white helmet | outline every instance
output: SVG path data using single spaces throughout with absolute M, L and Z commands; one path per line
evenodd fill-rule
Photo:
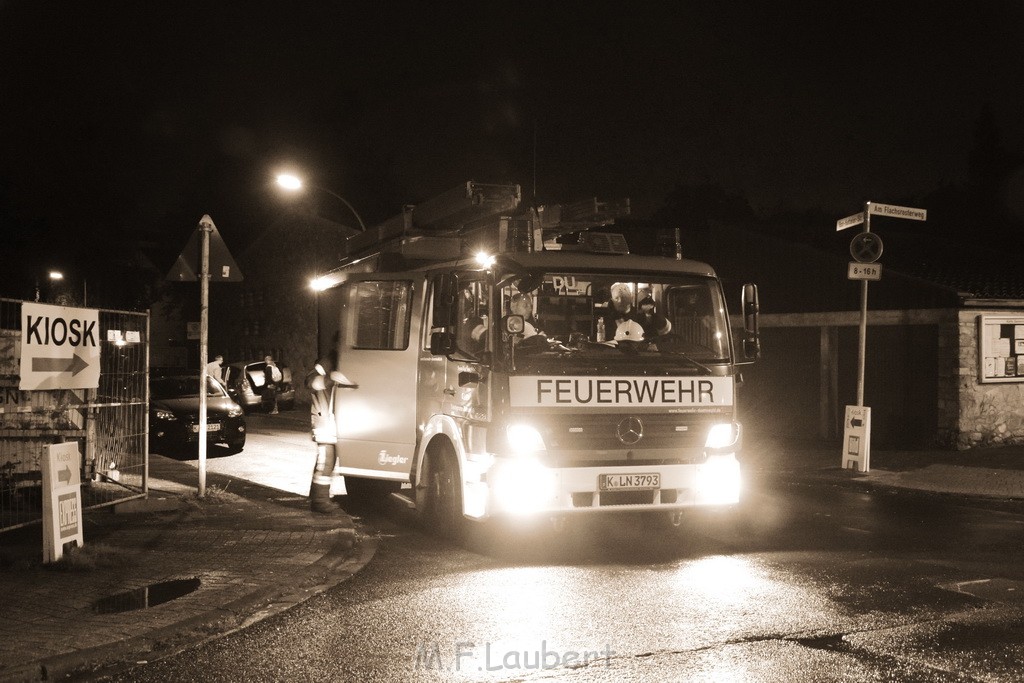
M 628 341 L 639 342 L 644 339 L 644 332 L 642 326 L 633 320 L 628 320 L 618 324 L 616 330 L 614 337 L 614 341 Z

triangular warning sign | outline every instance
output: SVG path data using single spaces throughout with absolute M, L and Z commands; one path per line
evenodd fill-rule
M 210 282 L 239 282 L 243 280 L 242 274 L 209 215 L 204 215 L 176 262 L 167 275 L 166 280 L 183 282 L 196 281 L 201 270 L 200 255 L 200 247 L 204 222 L 212 228 L 209 237 L 209 266 Z

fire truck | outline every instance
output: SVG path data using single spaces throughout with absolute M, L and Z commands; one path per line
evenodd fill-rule
M 520 186 L 467 183 L 422 204 L 407 207 L 391 220 L 348 239 L 342 265 L 317 279 L 320 344 L 331 347 L 345 385 L 333 386 L 329 414 L 340 472 L 350 495 L 390 492 L 405 498 L 429 525 L 450 534 L 476 520 L 529 515 L 564 519 L 571 515 L 632 511 L 661 512 L 676 524 L 687 509 L 737 504 L 742 490 L 738 454 L 742 439 L 736 398 L 739 369 L 759 355 L 757 287 L 749 283 L 742 288 L 743 332 L 734 338 L 720 281 L 710 265 L 681 257 L 677 237 L 674 257 L 634 255 L 613 222 L 629 213 L 629 200 L 607 202 L 594 199 L 563 205 L 523 207 Z M 658 323 L 646 325 L 641 313 L 651 313 Z

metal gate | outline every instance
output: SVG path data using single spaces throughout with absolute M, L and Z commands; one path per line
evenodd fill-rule
M 42 487 L 41 460 L 48 444 L 77 440 L 82 457 L 82 507 L 95 508 L 146 495 L 148 483 L 148 384 L 149 314 L 99 309 L 100 376 L 98 389 L 20 390 L 21 300 L 0 299 L 0 531 L 40 522 L 42 514 Z

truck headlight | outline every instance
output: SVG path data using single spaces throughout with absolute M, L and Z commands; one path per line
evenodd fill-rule
M 170 421 L 174 421 L 177 419 L 173 412 L 163 409 L 156 409 L 154 412 L 154 416 L 156 420 Z
M 711 450 L 720 450 L 729 448 L 736 445 L 739 439 L 739 435 L 740 429 L 738 424 L 734 422 L 728 423 L 721 423 L 713 425 L 709 431 L 706 439 L 705 448 Z
M 555 483 L 551 471 L 532 458 L 528 457 L 500 459 L 489 478 L 492 483 L 494 500 L 496 510 L 516 514 L 528 514 L 538 510 L 549 504 L 553 496 Z
M 741 490 L 741 477 L 739 464 L 734 455 L 730 454 L 709 456 L 705 462 L 700 465 L 698 470 L 696 498 L 698 503 L 727 505 L 738 503 Z
M 506 430 L 506 436 L 511 452 L 518 455 L 533 453 L 546 450 L 546 446 L 540 433 L 537 429 L 529 425 L 520 423 L 509 425 Z

